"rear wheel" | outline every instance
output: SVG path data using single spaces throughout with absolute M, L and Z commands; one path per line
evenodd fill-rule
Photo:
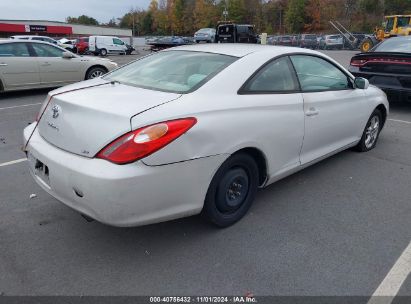
M 376 109 L 372 114 L 368 121 L 360 141 L 356 147 L 357 151 L 362 152 L 367 152 L 375 148 L 377 141 L 383 125 L 382 115 L 380 111 Z
M 202 216 L 219 227 L 227 227 L 239 221 L 248 211 L 254 199 L 258 187 L 259 173 L 257 164 L 252 157 L 244 153 L 238 153 L 230 157 L 219 169 L 215 175 L 211 183 L 206 196 L 204 207 L 202 212 Z
M 105 49 L 101 49 L 100 51 L 100 55 L 104 57 L 107 56 L 107 50 Z
M 86 80 L 95 78 L 100 77 L 107 73 L 107 70 L 105 68 L 101 67 L 93 67 L 87 72 L 86 76 Z

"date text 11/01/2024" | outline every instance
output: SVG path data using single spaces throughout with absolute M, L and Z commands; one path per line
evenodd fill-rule
M 197 297 L 150 297 L 150 303 L 258 303 L 257 299 L 251 295 L 244 296 L 222 297 L 205 297 L 201 296 Z

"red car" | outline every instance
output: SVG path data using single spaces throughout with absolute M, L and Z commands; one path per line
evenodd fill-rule
M 84 54 L 88 52 L 89 46 L 89 37 L 81 37 L 77 39 L 76 47 L 79 54 Z

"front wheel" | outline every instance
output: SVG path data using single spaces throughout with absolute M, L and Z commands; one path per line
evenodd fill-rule
M 356 147 L 356 150 L 360 152 L 367 152 L 375 148 L 376 145 L 382 128 L 383 123 L 382 119 L 382 115 L 380 111 L 376 109 L 372 114 L 368 121 L 360 141 Z
M 239 153 L 232 156 L 222 164 L 212 180 L 206 196 L 204 207 L 202 211 L 202 216 L 214 224 L 222 228 L 232 225 L 241 219 L 248 211 L 255 197 L 258 186 L 259 176 L 258 166 L 253 158 L 247 154 L 243 153 Z
M 95 78 L 100 77 L 107 73 L 107 70 L 102 67 L 93 67 L 87 72 L 86 76 L 86 80 L 90 79 L 94 79 Z

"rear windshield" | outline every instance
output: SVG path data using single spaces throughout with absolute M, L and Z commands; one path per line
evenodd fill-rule
M 220 25 L 218 28 L 218 33 L 219 35 L 230 34 L 232 33 L 234 29 L 234 25 L 228 24 L 230 25 Z
M 337 35 L 332 35 L 334 36 L 330 36 L 327 38 L 332 39 L 340 39 L 341 37 Z
M 400 52 L 411 53 L 411 41 L 408 37 L 404 39 L 402 38 L 393 38 L 385 40 L 374 48 L 373 51 L 382 52 Z
M 124 84 L 149 89 L 182 94 L 192 92 L 208 81 L 218 73 L 239 58 L 225 55 L 199 52 L 181 51 L 166 51 L 147 56 L 130 64 L 118 69 L 103 78 L 110 81 L 117 81 Z

